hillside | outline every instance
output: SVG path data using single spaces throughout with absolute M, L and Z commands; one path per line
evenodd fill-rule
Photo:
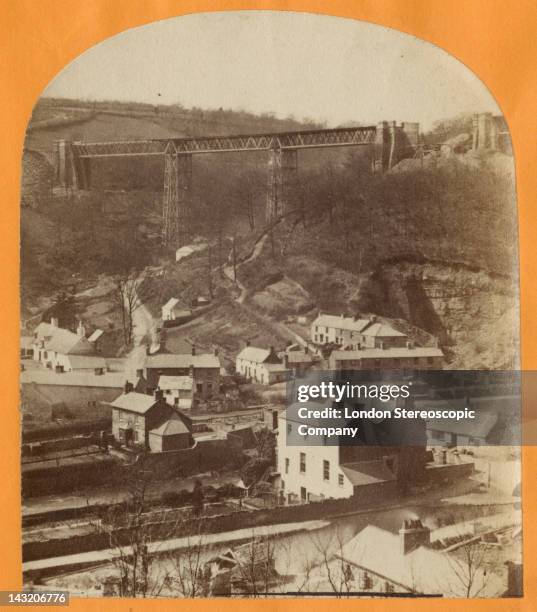
M 52 142 L 58 138 L 102 140 L 223 133 L 275 131 L 305 127 L 298 122 L 225 111 L 205 111 L 105 103 L 93 105 L 47 100 L 37 106 L 28 132 L 23 167 L 22 251 L 22 312 L 30 315 L 51 306 L 59 290 L 76 291 L 96 284 L 103 273 L 111 274 L 122 258 L 115 253 L 117 244 L 128 245 L 140 265 L 160 265 L 165 272 L 145 285 L 145 300 L 156 317 L 163 302 L 175 295 L 187 302 L 197 295 L 207 295 L 212 282 L 216 301 L 211 314 L 176 334 L 206 345 L 217 344 L 231 355 L 245 339 L 282 343 L 290 337 L 278 324 L 298 315 L 312 316 L 319 309 L 339 313 L 375 313 L 393 320 L 401 320 L 439 338 L 454 367 L 509 367 L 516 361 L 518 305 L 517 252 L 517 223 L 512 158 L 498 153 L 465 151 L 467 117 L 442 123 L 435 131 L 460 144 L 460 154 L 432 153 L 422 160 L 404 160 L 386 175 L 370 175 L 365 149 L 300 152 L 299 183 L 294 208 L 260 244 L 259 240 L 265 233 L 266 160 L 263 154 L 205 156 L 195 159 L 193 213 L 195 233 L 211 243 L 213 273 L 204 254 L 177 265 L 159 246 L 162 194 L 162 164 L 112 163 L 92 168 L 94 191 L 63 200 L 50 197 Z M 238 289 L 217 271 L 231 256 L 231 235 L 237 239 L 238 279 L 245 293 L 245 302 L 237 305 Z M 86 304 L 80 306 L 86 314 L 96 311 Z M 112 325 L 114 313 L 105 313 Z M 250 257 L 257 243 L 257 257 Z

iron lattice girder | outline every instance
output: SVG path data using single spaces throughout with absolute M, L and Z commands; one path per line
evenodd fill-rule
M 73 142 L 74 155 L 83 158 L 145 156 L 162 155 L 173 152 L 179 154 L 197 154 L 219 152 L 259 151 L 274 149 L 298 149 L 341 146 L 370 145 L 375 143 L 376 126 L 344 128 L 264 134 L 219 136 L 181 139 L 160 139 L 93 143 Z

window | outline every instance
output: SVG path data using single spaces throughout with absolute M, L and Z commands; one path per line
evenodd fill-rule
M 292 425 L 291 423 L 287 423 L 287 434 L 291 434 L 292 430 Z
M 137 443 L 139 442 L 139 433 L 136 429 L 134 432 L 134 442 Z
M 344 484 L 344 476 L 341 474 L 339 474 L 338 477 L 338 484 L 339 486 L 343 486 Z
M 328 481 L 329 481 L 330 477 L 330 464 L 328 460 L 323 460 L 323 480 Z
M 305 473 L 306 471 L 306 454 L 304 453 L 300 453 L 300 473 Z
M 285 473 L 288 474 L 289 472 L 290 462 L 289 458 L 285 458 Z
M 367 572 L 363 572 L 360 579 L 360 588 L 363 590 L 368 590 L 373 588 L 373 582 L 372 578 Z
M 384 584 L 384 589 L 385 593 L 393 593 L 394 591 L 394 585 L 386 581 Z
M 307 501 L 307 492 L 305 487 L 301 487 L 300 490 L 300 495 L 302 503 Z

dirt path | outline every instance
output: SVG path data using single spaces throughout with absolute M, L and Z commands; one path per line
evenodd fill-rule
M 224 265 L 223 269 L 224 275 L 239 287 L 240 293 L 236 300 L 238 303 L 243 304 L 247 295 L 247 288 L 237 279 L 234 276 L 233 263 L 229 261 Z M 266 241 L 268 238 L 268 233 L 265 233 L 255 244 L 251 254 L 244 260 L 238 263 L 236 267 L 238 268 L 247 263 L 253 261 L 258 258 L 262 251 Z

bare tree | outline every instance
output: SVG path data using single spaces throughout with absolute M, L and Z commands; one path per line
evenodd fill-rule
M 244 592 L 253 597 L 265 596 L 270 590 L 273 584 L 278 584 L 278 575 L 275 569 L 275 538 L 269 536 L 264 538 L 255 537 L 248 543 L 235 549 L 235 556 L 237 564 L 233 573 L 233 580 L 239 589 Z
M 96 534 L 104 534 L 108 541 L 108 546 L 112 553 L 112 562 L 119 574 L 118 595 L 122 597 L 142 598 L 159 596 L 165 588 L 169 587 L 170 581 L 168 572 L 163 574 L 160 570 L 159 564 L 155 563 L 161 544 L 169 538 L 176 537 L 183 532 L 183 514 L 179 510 L 170 518 L 169 514 L 157 515 L 151 509 L 148 498 L 148 487 L 154 478 L 154 472 L 136 467 L 128 476 L 129 489 L 127 499 L 122 503 L 109 507 L 90 520 Z
M 133 269 L 116 274 L 113 279 L 114 287 L 114 300 L 121 313 L 124 344 L 129 345 L 133 339 L 134 321 L 134 312 L 142 305 L 139 296 L 139 291 L 143 280 L 140 270 Z
M 489 575 L 487 570 L 488 558 L 488 549 L 486 545 L 481 542 L 480 538 L 474 537 L 465 541 L 454 550 L 446 553 L 449 564 L 453 572 L 461 586 L 467 598 L 476 597 L 484 590 L 488 583 Z
M 205 561 L 203 553 L 206 548 L 205 538 L 202 532 L 202 521 L 197 521 L 198 528 L 196 533 L 188 536 L 186 546 L 180 550 L 170 555 L 171 569 L 167 575 L 167 586 L 181 595 L 187 598 L 204 597 L 208 595 L 209 589 L 209 580 L 205 568 Z

